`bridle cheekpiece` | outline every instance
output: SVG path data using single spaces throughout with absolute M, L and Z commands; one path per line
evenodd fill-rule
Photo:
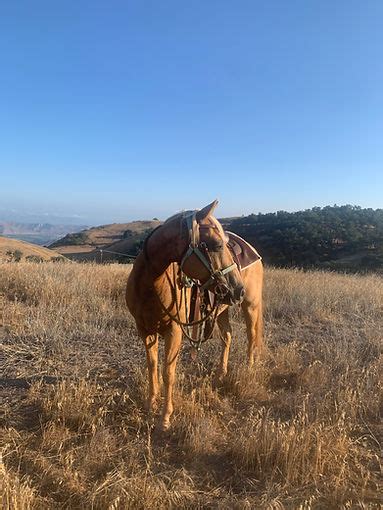
M 184 213 L 182 218 L 186 220 L 186 224 L 189 236 L 189 246 L 182 258 L 180 264 L 181 271 L 184 272 L 183 267 L 186 261 L 191 255 L 195 254 L 208 271 L 210 276 L 208 280 L 200 286 L 200 290 L 205 290 L 212 286 L 215 283 L 222 281 L 223 277 L 237 267 L 235 262 L 224 268 L 216 270 L 213 267 L 206 244 L 204 243 L 200 243 L 200 234 L 198 221 L 196 220 L 197 211 L 190 211 L 192 212 Z

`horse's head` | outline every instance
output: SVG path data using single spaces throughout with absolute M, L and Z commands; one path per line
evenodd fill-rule
M 181 260 L 181 270 L 189 277 L 200 281 L 204 289 L 210 290 L 219 295 L 223 303 L 228 304 L 240 303 L 244 296 L 244 287 L 240 272 L 234 261 L 227 244 L 227 237 L 220 223 L 212 214 L 219 201 L 215 201 L 198 211 L 190 211 L 184 214 L 184 223 L 183 228 L 188 240 L 188 247 Z

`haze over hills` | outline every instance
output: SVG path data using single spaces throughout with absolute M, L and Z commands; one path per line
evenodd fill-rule
M 69 233 L 76 232 L 87 227 L 84 225 L 61 224 L 41 223 L 28 223 L 13 221 L 8 221 L 0 220 L 0 235 L 11 238 L 21 240 L 40 245 L 47 245 Z

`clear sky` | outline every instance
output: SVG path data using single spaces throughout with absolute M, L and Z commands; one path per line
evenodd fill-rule
M 383 0 L 281 0 L 97 1 L 5 0 L 0 5 L 0 215 L 13 210 L 28 215 L 46 215 L 47 219 L 64 216 L 79 222 L 98 223 L 167 216 L 179 210 L 201 207 L 216 197 L 222 201 L 217 214 L 223 216 L 347 203 L 376 208 L 383 206 Z

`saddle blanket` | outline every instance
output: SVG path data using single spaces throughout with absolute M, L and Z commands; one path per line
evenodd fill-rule
M 225 231 L 229 239 L 228 242 L 228 246 L 239 269 L 242 270 L 248 267 L 256 262 L 262 258 L 253 246 L 252 246 L 246 241 L 238 235 L 229 231 Z

